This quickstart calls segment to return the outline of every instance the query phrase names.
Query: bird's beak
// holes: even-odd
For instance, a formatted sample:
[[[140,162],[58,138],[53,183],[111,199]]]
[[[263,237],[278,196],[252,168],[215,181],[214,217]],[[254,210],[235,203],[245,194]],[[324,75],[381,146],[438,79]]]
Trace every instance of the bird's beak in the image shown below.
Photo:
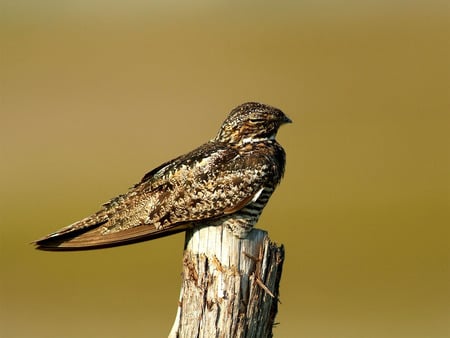
[[[292,123],[293,121],[285,115],[283,120],[282,123],[283,124]]]

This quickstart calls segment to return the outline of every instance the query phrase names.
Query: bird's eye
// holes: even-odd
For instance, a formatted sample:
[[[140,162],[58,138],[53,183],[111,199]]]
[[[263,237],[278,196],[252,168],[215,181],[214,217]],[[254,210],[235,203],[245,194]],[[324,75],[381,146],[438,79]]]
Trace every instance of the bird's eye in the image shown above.
[[[264,121],[264,119],[260,118],[250,118],[250,122],[255,123],[260,123]]]

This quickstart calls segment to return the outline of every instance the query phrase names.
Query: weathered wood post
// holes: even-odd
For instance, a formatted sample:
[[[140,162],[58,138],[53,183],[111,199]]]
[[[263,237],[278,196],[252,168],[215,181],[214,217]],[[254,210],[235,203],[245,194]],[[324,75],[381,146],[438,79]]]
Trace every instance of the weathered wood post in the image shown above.
[[[284,248],[271,242],[266,232],[258,229],[253,229],[245,239],[239,239],[223,226],[207,226],[186,231],[185,247],[183,261],[182,283],[178,311],[169,338],[214,337],[272,337],[272,330],[279,300],[279,286],[284,258]]]

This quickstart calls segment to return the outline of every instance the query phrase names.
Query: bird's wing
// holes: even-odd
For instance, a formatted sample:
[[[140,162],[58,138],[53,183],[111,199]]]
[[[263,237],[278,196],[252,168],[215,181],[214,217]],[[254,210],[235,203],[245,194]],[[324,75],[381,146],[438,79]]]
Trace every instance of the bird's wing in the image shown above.
[[[189,153],[164,164],[146,174],[143,179],[126,193],[115,198],[104,205],[102,210],[91,216],[62,229],[35,242],[39,249],[55,250],[62,249],[74,250],[119,245],[160,237],[185,230],[191,223],[213,219],[235,212],[247,205],[261,189],[270,175],[270,165],[261,165],[261,161],[250,156],[242,156],[234,149],[214,142],[210,142]],[[256,160],[260,165],[254,165]]]

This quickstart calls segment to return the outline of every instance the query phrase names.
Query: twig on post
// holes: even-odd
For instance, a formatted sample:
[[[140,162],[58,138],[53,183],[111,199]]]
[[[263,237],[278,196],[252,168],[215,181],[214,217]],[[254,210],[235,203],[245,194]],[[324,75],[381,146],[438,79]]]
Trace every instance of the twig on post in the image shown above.
[[[284,246],[279,247],[270,241],[266,232],[258,229],[253,229],[245,239],[239,239],[223,226],[207,226],[188,230],[186,234],[182,279],[182,284],[177,315],[169,337],[272,337],[272,330],[278,305],[279,286],[284,258]]]

